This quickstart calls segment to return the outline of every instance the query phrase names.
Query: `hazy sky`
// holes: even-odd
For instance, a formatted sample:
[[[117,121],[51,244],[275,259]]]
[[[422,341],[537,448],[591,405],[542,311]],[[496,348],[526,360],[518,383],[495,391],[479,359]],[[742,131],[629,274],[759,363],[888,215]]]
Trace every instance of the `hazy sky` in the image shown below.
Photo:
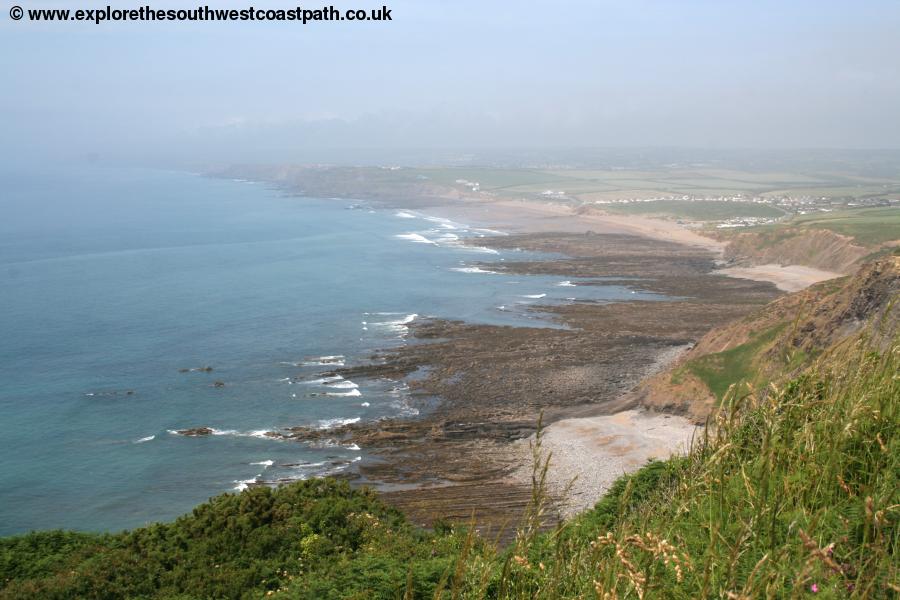
[[[17,155],[108,153],[138,157],[193,153],[217,159],[256,157],[267,160],[318,147],[667,146],[732,147],[900,147],[900,1],[641,0],[566,2],[439,0],[385,0],[393,13],[392,23],[104,23],[40,23],[11,20],[4,5],[0,21],[0,150]],[[281,0],[209,0],[210,6],[272,8],[295,5]],[[27,8],[54,6],[93,8],[108,4],[89,0],[58,2],[15,0]],[[334,0],[340,9],[381,6],[366,0]],[[188,2],[146,0],[155,8],[195,6]],[[145,3],[108,1],[116,6],[135,7]]]

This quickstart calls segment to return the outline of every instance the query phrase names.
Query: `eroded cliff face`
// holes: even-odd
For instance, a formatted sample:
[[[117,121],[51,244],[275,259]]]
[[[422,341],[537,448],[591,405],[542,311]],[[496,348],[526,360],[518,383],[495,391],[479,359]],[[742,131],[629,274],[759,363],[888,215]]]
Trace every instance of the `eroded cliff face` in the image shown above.
[[[900,333],[900,256],[892,255],[863,265],[855,275],[822,283],[800,292],[777,299],[749,316],[709,332],[668,369],[643,381],[636,390],[640,402],[647,407],[684,414],[701,423],[719,402],[730,384],[744,381],[750,385],[763,380],[777,381],[796,373],[817,359],[839,360],[842,347],[864,335],[873,348],[882,349]]]
[[[827,230],[817,229],[791,229],[770,231],[739,233],[730,239],[724,254],[725,259],[742,266],[774,263],[784,265],[797,264],[845,274],[851,273],[859,266],[859,262],[874,250],[855,243],[853,239]]]

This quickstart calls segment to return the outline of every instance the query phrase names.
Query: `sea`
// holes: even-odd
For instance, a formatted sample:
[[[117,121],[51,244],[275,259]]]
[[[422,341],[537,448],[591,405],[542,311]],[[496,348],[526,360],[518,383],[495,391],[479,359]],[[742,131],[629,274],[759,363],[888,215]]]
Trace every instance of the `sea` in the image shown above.
[[[376,351],[410,343],[409,326],[422,318],[439,317],[483,323],[545,327],[560,326],[535,309],[546,303],[656,298],[613,281],[587,286],[546,276],[498,274],[490,265],[535,256],[521,251],[496,251],[461,240],[505,234],[470,223],[458,223],[415,211],[379,208],[360,200],[299,197],[263,183],[213,178],[185,172],[78,165],[0,173],[0,486],[0,535],[59,528],[90,531],[117,531],[175,517],[217,494],[240,491],[255,483],[297,480],[349,472],[368,459],[365,450],[351,444],[273,440],[265,432],[293,426],[321,427],[395,417],[414,418],[425,408],[412,400],[403,382],[323,377],[337,366],[365,363]],[[175,432],[192,427],[211,427],[212,435],[191,438]]]

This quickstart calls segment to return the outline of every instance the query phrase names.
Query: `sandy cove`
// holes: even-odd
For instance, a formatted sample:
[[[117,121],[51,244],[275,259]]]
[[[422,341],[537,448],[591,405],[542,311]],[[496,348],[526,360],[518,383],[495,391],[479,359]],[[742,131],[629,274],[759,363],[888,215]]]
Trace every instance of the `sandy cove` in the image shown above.
[[[844,276],[843,274],[800,265],[789,265],[768,264],[748,267],[732,267],[718,270],[718,273],[732,277],[743,278],[758,281],[766,281],[774,283],[779,289],[788,292],[794,292],[799,291],[819,282]]]
[[[565,419],[552,424],[542,432],[541,447],[549,462],[547,483],[550,492],[557,500],[562,517],[573,516],[593,506],[620,476],[635,471],[652,459],[665,459],[674,454],[686,452],[700,427],[680,416],[632,409],[610,415]],[[535,440],[531,438],[514,443],[523,458],[523,466],[511,474],[511,479],[526,485],[530,483],[533,470],[533,461],[531,447]]]

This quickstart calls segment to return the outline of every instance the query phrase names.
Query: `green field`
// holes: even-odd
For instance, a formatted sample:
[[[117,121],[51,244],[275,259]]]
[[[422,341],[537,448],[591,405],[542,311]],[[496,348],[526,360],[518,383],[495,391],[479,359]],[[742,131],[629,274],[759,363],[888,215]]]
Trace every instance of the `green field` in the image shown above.
[[[894,197],[900,195],[900,179],[867,177],[860,175],[836,172],[818,172],[806,173],[737,171],[733,170],[676,168],[667,170],[587,169],[541,169],[487,168],[434,168],[404,169],[401,176],[408,177],[412,175],[426,178],[438,184],[459,188],[458,180],[478,182],[482,190],[510,196],[535,196],[548,189],[561,190],[576,198],[595,193],[622,193],[621,198],[634,197],[633,190],[648,190],[658,195],[731,196],[739,194],[771,196],[800,196],[846,198]]]
[[[805,215],[797,217],[791,223],[805,227],[831,230],[836,233],[852,237],[864,245],[870,246],[900,239],[900,207],[885,207],[838,211],[831,213],[818,213],[814,215]]]
[[[716,221],[739,217],[754,217],[777,218],[784,216],[784,212],[772,206],[760,204],[742,202],[696,201],[685,201],[674,200],[666,201],[641,202],[624,204],[619,203],[615,204],[602,205],[603,210],[622,214],[645,215],[665,215],[701,221]]]

